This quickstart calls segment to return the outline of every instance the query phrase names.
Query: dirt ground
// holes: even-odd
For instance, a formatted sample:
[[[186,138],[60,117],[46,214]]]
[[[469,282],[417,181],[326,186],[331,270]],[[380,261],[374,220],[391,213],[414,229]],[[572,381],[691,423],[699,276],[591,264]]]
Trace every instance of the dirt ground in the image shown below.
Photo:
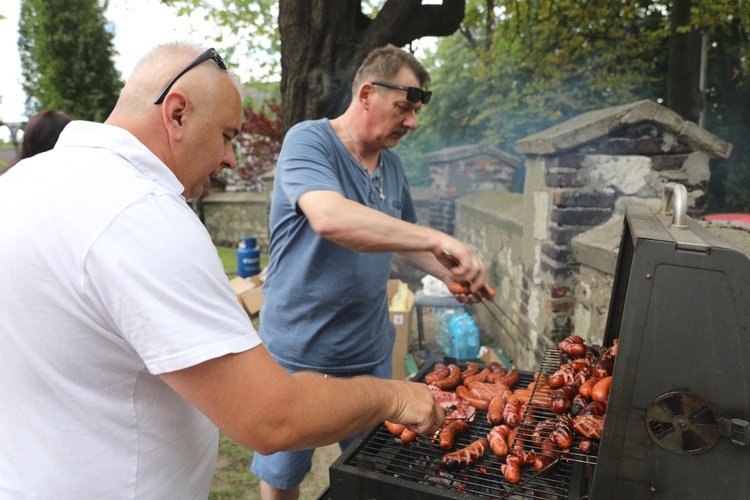
[[[317,500],[325,491],[329,485],[329,466],[340,456],[340,450],[338,444],[334,444],[321,448],[317,449],[313,457],[312,468],[303,481],[300,486],[300,500]]]

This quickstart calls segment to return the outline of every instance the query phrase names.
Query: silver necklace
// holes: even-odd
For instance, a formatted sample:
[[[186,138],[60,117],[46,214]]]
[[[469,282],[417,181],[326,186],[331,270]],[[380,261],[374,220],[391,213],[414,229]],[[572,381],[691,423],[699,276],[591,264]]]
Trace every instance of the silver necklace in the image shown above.
[[[359,151],[355,141],[349,131],[344,119],[342,117],[342,124],[348,137],[352,144],[359,160],[360,165],[365,172],[370,176],[364,163],[363,157]],[[385,202],[385,196],[382,187],[382,176],[384,175],[384,171],[382,167],[382,156],[381,154],[379,165],[381,168],[381,177],[380,181],[376,186],[379,192],[379,198],[381,202]]]

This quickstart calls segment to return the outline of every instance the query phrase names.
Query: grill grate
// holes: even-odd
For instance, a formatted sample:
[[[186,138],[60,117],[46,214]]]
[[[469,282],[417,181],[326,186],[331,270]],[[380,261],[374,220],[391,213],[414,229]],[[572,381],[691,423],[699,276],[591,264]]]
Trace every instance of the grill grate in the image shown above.
[[[539,448],[532,444],[528,444],[528,440],[533,434],[538,424],[547,419],[557,419],[557,414],[546,408],[546,403],[551,402],[551,395],[540,395],[532,394],[532,398],[528,405],[518,432],[520,438],[526,438],[525,448],[539,452]],[[561,456],[561,461],[566,461],[575,462],[589,466],[596,466],[596,453],[587,454],[580,451],[579,444],[583,438],[576,433],[573,446]],[[540,371],[545,375],[551,375],[560,368],[560,360],[557,348],[550,348],[545,353],[542,366]],[[539,401],[539,405],[534,403]]]
[[[579,485],[580,481],[572,481],[573,474],[580,476],[585,471],[578,464],[593,465],[592,456],[574,453],[564,454],[550,471],[538,473],[531,467],[523,467],[521,481],[514,485],[506,481],[500,469],[506,459],[498,457],[490,450],[480,460],[468,467],[454,471],[442,469],[441,460],[445,452],[439,448],[437,438],[419,436],[416,441],[405,445],[381,424],[359,438],[331,467],[331,493],[333,499],[375,498],[392,498],[394,494],[410,495],[403,498],[435,499],[470,498],[509,499],[540,498],[553,500],[575,498],[580,495],[571,497],[571,483]],[[456,438],[455,449],[463,448],[478,438],[487,436],[493,425],[487,422],[487,411],[477,411],[475,420],[470,424],[468,433]],[[536,408],[530,403],[518,435],[532,436],[537,423],[547,418],[556,418],[556,414],[542,408]],[[519,387],[524,387],[533,381],[533,373],[520,372]],[[432,370],[433,366],[423,367],[418,380]],[[545,364],[543,370],[555,371],[557,366]],[[529,442],[525,449],[534,450],[533,444]]]

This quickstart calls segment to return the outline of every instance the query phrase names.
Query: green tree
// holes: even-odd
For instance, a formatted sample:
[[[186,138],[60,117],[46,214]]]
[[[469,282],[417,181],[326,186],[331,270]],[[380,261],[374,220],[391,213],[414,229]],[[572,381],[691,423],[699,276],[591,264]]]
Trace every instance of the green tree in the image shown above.
[[[368,52],[377,47],[390,43],[400,47],[426,36],[446,36],[457,30],[464,15],[465,0],[445,0],[440,4],[422,4],[422,0],[386,0],[382,2],[371,2],[359,0],[338,0],[334,2],[314,2],[295,0],[224,0],[219,8],[211,0],[165,0],[169,4],[179,7],[181,14],[203,9],[208,17],[235,34],[252,33],[256,40],[249,45],[251,55],[261,47],[280,50],[282,106],[282,128],[284,132],[297,122],[307,119],[339,116],[351,101],[351,83],[357,68]],[[271,16],[278,14],[278,23],[271,22]],[[373,9],[371,3],[380,5],[380,9]]]
[[[727,197],[733,209],[750,210],[750,153],[746,144],[750,123],[750,45],[748,34],[750,11],[735,0],[680,0],[669,3],[657,0],[635,2],[603,0],[469,0],[460,32],[440,40],[431,62],[435,96],[421,123],[420,137],[434,137],[428,142],[448,146],[465,144],[477,137],[512,152],[515,140],[590,110],[648,98],[663,103],[687,118],[697,121],[703,98],[699,92],[700,37],[708,39],[706,111],[705,127],[734,145],[734,152],[728,163],[714,162],[714,180],[727,180]],[[722,192],[712,183],[713,192]]]
[[[18,45],[21,58],[23,89],[26,95],[26,111],[31,115],[43,109],[54,108],[70,113],[77,118],[101,122],[108,116],[116,101],[122,86],[120,76],[114,65],[113,31],[104,17],[106,1],[102,4],[97,0],[22,0],[19,24],[19,36]]]

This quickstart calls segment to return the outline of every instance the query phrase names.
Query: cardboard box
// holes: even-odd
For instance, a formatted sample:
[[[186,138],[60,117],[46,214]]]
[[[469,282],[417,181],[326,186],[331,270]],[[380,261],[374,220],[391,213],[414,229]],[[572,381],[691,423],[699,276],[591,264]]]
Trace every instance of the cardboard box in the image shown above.
[[[415,297],[412,291],[408,289],[406,304],[406,309],[403,311],[389,311],[389,318],[396,331],[396,338],[392,354],[393,364],[393,378],[402,380],[407,378],[406,361],[409,348],[409,335],[411,327],[411,311],[413,307]],[[398,291],[402,281],[393,279],[388,281],[387,287],[388,297],[388,303],[390,304],[393,297]]]
[[[396,331],[396,338],[393,350],[393,379],[403,379],[407,378],[406,362],[409,346],[409,335],[411,327],[411,311],[413,307],[415,297],[412,291],[408,290],[406,302],[406,310],[389,312],[389,318]],[[236,277],[229,281],[237,296],[240,303],[248,314],[252,317],[258,314],[263,304],[263,297],[261,287],[261,282],[258,276],[248,278]],[[387,287],[389,304],[401,285],[402,280],[389,280]]]
[[[238,300],[250,317],[252,317],[258,314],[263,304],[263,297],[261,287],[262,284],[258,275],[248,278],[236,277],[229,281],[237,296]]]

